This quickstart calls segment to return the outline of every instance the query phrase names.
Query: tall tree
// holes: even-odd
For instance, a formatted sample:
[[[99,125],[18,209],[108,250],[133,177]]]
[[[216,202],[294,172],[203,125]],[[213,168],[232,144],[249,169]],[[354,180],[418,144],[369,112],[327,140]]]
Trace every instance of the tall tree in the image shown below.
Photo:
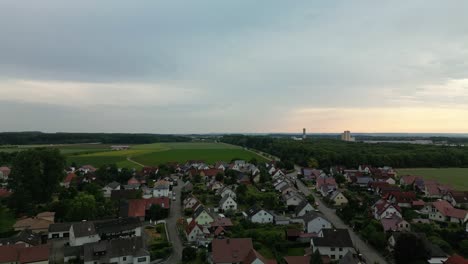
[[[72,221],[91,220],[95,219],[98,214],[97,209],[97,205],[94,196],[90,194],[84,193],[79,193],[70,203],[66,218],[68,221]]]
[[[38,148],[19,152],[13,160],[11,174],[9,178],[9,185],[13,192],[10,201],[12,206],[19,212],[27,212],[29,213],[34,204],[48,202],[54,193],[58,190],[60,181],[62,181],[65,175],[64,171],[65,165],[65,159],[60,153],[58,149],[46,148]]]
[[[311,255],[310,262],[308,263],[313,264],[323,264],[323,262],[322,258],[318,249]]]
[[[423,241],[423,240],[414,234],[410,233],[402,233],[398,238],[395,245],[394,251],[394,255],[395,263],[398,264],[426,263],[430,256],[430,252],[428,248],[427,249]]]

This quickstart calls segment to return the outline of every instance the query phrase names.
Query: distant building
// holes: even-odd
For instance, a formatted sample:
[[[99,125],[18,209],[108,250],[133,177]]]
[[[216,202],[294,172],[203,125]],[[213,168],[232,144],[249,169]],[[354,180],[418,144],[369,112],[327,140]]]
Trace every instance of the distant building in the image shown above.
[[[111,145],[111,150],[127,150],[131,147],[130,146],[126,145],[113,145],[112,147]]]
[[[355,138],[353,137],[351,137],[351,135],[350,131],[344,131],[342,135],[341,136],[341,140],[346,141],[351,141],[351,142],[355,141]]]
[[[306,138],[306,128],[303,128],[303,134],[302,139],[305,140]]]

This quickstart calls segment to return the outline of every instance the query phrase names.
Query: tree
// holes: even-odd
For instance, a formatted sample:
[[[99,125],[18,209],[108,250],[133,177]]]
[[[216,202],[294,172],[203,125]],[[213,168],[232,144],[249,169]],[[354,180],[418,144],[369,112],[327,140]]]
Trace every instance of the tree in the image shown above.
[[[396,264],[403,264],[420,263],[418,262],[425,263],[430,257],[430,250],[425,247],[423,240],[416,235],[411,233],[401,233],[396,242],[394,250],[394,257]]]
[[[197,252],[196,248],[190,247],[185,247],[182,252],[182,261],[185,262],[189,262],[195,260],[197,256]]]
[[[68,221],[72,221],[91,220],[95,219],[97,215],[97,207],[96,202],[94,196],[86,193],[79,193],[70,203],[69,209],[67,213],[66,218]]]
[[[60,153],[58,149],[48,148],[40,148],[22,151],[17,154],[13,161],[11,174],[9,178],[9,187],[14,191],[10,199],[10,203],[17,212],[26,212],[30,214],[33,207],[38,203],[44,203],[50,201],[51,197],[59,189],[59,183],[64,179],[65,158]]]
[[[237,194],[243,196],[241,195],[245,195],[247,191],[247,187],[244,185],[243,184],[239,185],[236,189],[236,192]]]
[[[258,162],[256,158],[251,158],[253,159],[250,159],[248,163],[252,164],[256,166],[258,165]]]
[[[336,183],[340,185],[341,184],[345,183],[346,181],[346,177],[345,179],[344,175],[340,174],[335,174],[334,176]]]
[[[460,253],[465,257],[468,258],[468,239],[464,239],[466,240],[462,240],[459,245],[460,249]]]
[[[319,165],[318,161],[314,158],[310,158],[307,162],[308,167],[313,168],[318,168],[319,166]]]
[[[224,178],[224,177],[223,173],[218,172],[215,177],[215,180],[219,182],[222,182]]]
[[[321,256],[319,250],[317,250],[311,255],[310,262],[308,263],[313,264],[323,264],[323,261]]]
[[[168,210],[163,208],[158,204],[152,204],[149,210],[149,218],[154,221],[164,219],[168,217]]]

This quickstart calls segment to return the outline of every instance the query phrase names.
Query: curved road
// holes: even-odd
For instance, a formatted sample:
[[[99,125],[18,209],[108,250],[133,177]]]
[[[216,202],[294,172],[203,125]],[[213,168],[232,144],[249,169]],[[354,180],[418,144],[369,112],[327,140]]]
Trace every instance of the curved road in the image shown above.
[[[320,202],[318,208],[331,223],[337,228],[344,229],[348,229],[352,240],[356,249],[364,256],[368,263],[374,264],[375,263],[383,264],[387,264],[387,262],[376,250],[366,243],[347,225],[337,216],[335,210],[329,208],[325,206],[323,202]],[[300,180],[295,181],[299,190],[306,196],[312,194],[317,202],[319,198],[315,193],[310,191]],[[297,176],[292,173],[286,176]],[[296,166],[295,167],[296,170],[300,170],[300,167]]]

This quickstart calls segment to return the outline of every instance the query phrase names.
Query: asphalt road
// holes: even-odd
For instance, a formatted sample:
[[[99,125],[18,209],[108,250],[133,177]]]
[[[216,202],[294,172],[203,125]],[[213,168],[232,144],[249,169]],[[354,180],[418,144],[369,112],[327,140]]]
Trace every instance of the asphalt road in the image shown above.
[[[327,207],[321,202],[319,198],[315,193],[310,191],[300,180],[295,181],[299,190],[306,196],[312,194],[315,198],[315,199],[319,204],[318,208],[327,219],[332,223],[335,228],[344,229],[348,229],[352,240],[356,249],[362,254],[367,261],[367,263],[373,264],[376,263],[383,264],[387,264],[387,262],[376,250],[366,243],[347,225],[337,216],[335,210]],[[288,176],[296,176],[294,172],[294,174],[288,174]],[[298,170],[297,166],[295,170]]]
[[[182,216],[181,203],[180,204],[181,195],[182,181],[178,179],[178,186],[173,187],[173,190],[176,194],[176,201],[171,201],[171,205],[170,214],[166,221],[166,227],[169,235],[169,239],[172,244],[173,250],[173,254],[167,259],[166,263],[178,263],[181,261],[182,255],[183,246],[182,242],[179,237],[176,225],[178,219]]]

